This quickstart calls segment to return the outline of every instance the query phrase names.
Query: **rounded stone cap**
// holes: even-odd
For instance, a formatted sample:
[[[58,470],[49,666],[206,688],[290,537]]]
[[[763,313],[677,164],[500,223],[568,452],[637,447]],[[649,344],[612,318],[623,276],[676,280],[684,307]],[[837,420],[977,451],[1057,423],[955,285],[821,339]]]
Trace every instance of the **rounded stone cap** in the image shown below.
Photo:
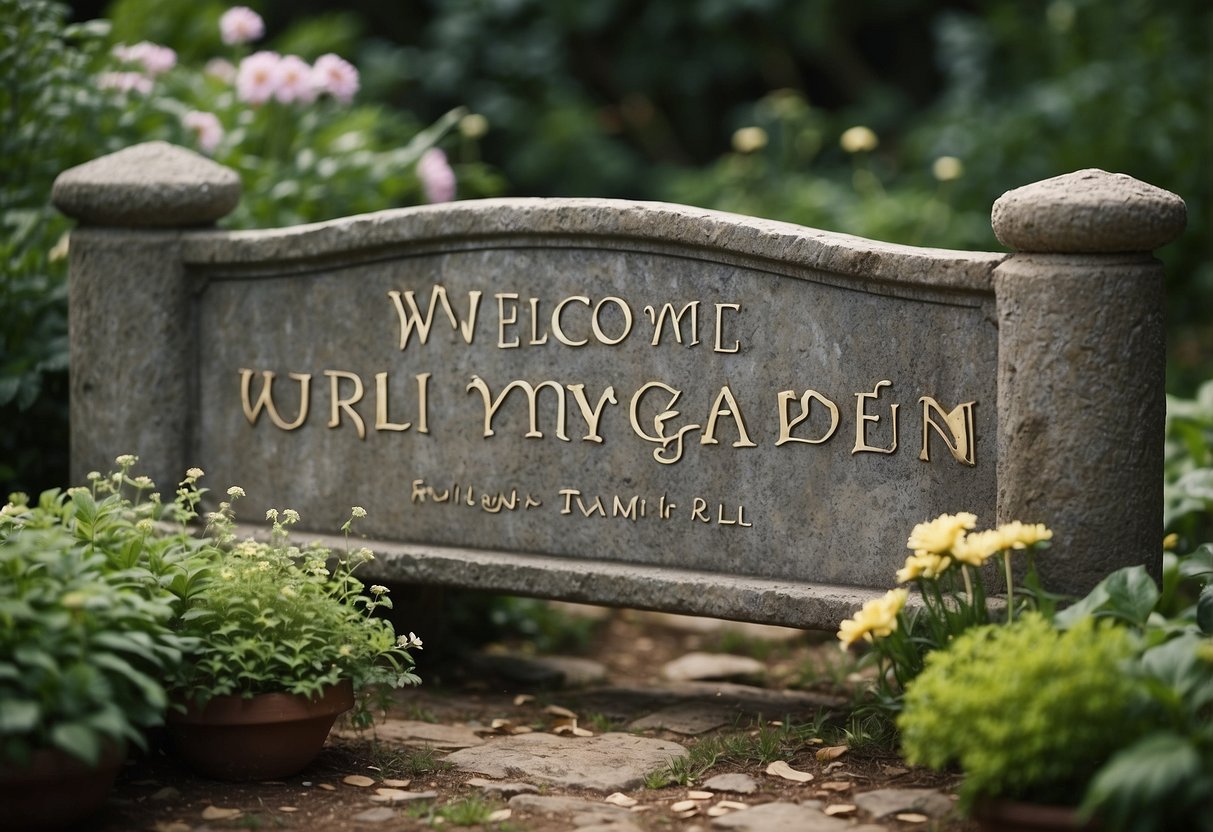
[[[54,181],[51,200],[60,211],[88,225],[133,228],[155,227],[161,228],[209,225],[226,215],[237,205],[241,194],[241,183],[237,173],[193,151],[164,142],[156,141],[133,146],[64,171]]]
[[[1149,252],[1177,238],[1183,231],[1187,219],[1186,204],[1177,195],[1123,174],[1115,174],[1096,169],[1087,169],[1033,183],[1004,193],[993,205],[991,221],[997,239],[1009,248],[1022,252],[1067,254]]]

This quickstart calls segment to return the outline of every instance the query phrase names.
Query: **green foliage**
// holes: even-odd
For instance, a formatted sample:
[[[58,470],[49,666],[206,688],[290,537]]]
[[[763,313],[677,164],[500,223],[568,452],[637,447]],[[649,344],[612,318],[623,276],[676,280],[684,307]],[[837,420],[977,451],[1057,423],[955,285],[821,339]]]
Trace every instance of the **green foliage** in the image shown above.
[[[1168,530],[1179,534],[1189,542],[1213,539],[1213,379],[1201,384],[1192,400],[1171,395],[1167,397],[1167,409],[1164,481],[1164,526]]]
[[[1213,775],[1213,617],[1208,611],[1213,585],[1213,551],[1206,545],[1187,557],[1167,554],[1161,588],[1139,567],[1127,567],[1109,575],[1083,599],[1055,616],[1051,626],[1042,615],[1017,624],[1004,635],[995,630],[975,630],[927,659],[927,668],[909,688],[900,724],[907,759],[939,768],[955,761],[966,771],[965,802],[979,795],[1022,796],[1038,800],[1082,800],[1082,812],[1098,817],[1103,829],[1148,832],[1176,828],[1208,828],[1207,800]]]
[[[911,764],[942,768],[958,763],[966,775],[960,794],[965,806],[978,796],[995,795],[1062,803],[1073,802],[1099,766],[1111,753],[1145,735],[1146,726],[1137,712],[1147,696],[1143,682],[1124,673],[1120,666],[1133,655],[1134,643],[1127,631],[1086,618],[1067,631],[1059,631],[1042,615],[1031,614],[1010,626],[977,628],[960,636],[946,649],[928,655],[925,668],[906,692],[905,708],[898,720],[905,757]]]
[[[200,704],[217,695],[236,694],[247,696],[278,691],[312,696],[343,679],[351,679],[356,690],[375,685],[398,687],[419,683],[407,647],[421,648],[421,641],[411,634],[398,640],[388,619],[371,617],[376,608],[391,609],[387,588],[372,585],[368,595],[352,571],[373,556],[366,548],[338,555],[318,545],[299,548],[289,542],[288,527],[299,519],[295,511],[269,512],[274,527],[269,541],[234,539],[231,502],[224,502],[208,518],[214,543],[205,550],[212,559],[207,583],[185,601],[179,620],[180,633],[191,637],[194,646],[172,681],[176,693]],[[348,535],[352,520],[366,513],[357,507],[343,529]],[[243,493],[234,487],[227,494],[234,500]]]
[[[110,478],[94,477],[92,488],[45,491],[33,506],[19,493],[0,513],[0,761],[20,764],[39,748],[57,747],[91,764],[97,760],[105,742],[144,744],[142,730],[162,723],[167,700],[164,682],[193,644],[172,628],[179,596],[189,596],[195,588],[199,568],[196,545],[185,532],[157,532],[155,523],[181,520],[190,507],[139,501],[149,485],[141,478],[130,478],[127,465]]]
[[[659,789],[670,785],[689,786],[699,781],[717,764],[726,764],[741,767],[766,765],[777,760],[786,759],[801,750],[810,739],[818,738],[825,721],[796,725],[785,720],[776,724],[762,724],[753,730],[702,737],[688,747],[688,755],[671,759],[665,767],[647,773],[644,786],[649,789]]]

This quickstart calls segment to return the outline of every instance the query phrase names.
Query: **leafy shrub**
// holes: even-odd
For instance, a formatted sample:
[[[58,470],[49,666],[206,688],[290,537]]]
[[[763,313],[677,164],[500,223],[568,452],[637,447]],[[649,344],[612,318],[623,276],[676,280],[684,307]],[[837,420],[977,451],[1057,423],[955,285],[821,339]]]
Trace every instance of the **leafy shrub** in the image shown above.
[[[1173,395],[1167,397],[1166,450],[1164,476],[1164,528],[1186,538],[1188,543],[1213,539],[1213,379],[1202,384],[1192,400]]]
[[[959,794],[966,807],[977,797],[993,795],[1026,798],[1042,802],[1073,803],[1101,763],[1113,752],[1145,734],[1145,724],[1137,714],[1147,696],[1143,682],[1124,673],[1121,666],[1133,656],[1134,642],[1125,630],[1086,619],[1067,631],[1057,631],[1046,617],[1032,613],[1010,626],[977,628],[960,636],[946,649],[928,655],[925,668],[906,692],[904,711],[898,719],[904,753],[911,764],[942,768],[958,763],[966,775]]]

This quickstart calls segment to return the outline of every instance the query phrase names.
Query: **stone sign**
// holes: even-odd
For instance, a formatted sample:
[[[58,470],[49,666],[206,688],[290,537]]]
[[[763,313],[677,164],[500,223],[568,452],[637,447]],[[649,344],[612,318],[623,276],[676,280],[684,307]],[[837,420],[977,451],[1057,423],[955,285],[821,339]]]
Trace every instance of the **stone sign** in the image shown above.
[[[398,210],[285,229],[233,233],[204,228],[234,207],[239,191],[233,173],[178,147],[141,145],[66,172],[56,184],[55,204],[83,222],[71,242],[72,454],[75,478],[133,451],[159,482],[176,482],[190,465],[204,468],[211,488],[242,485],[241,517],[256,521],[269,507],[297,509],[311,532],[335,531],[355,504],[369,511],[359,527],[379,556],[364,576],[829,628],[858,604],[889,586],[911,525],[944,512],[972,511],[986,524],[1011,519],[1050,523],[1057,535],[1046,572],[1055,587],[1079,592],[1116,566],[1155,558],[1161,529],[1163,362],[1161,271],[1147,252],[1179,234],[1185,214],[1178,198],[1128,178],[1089,170],[1011,192],[995,206],[995,231],[1018,255],[910,248],[761,220],[663,204],[597,200],[483,200]]]

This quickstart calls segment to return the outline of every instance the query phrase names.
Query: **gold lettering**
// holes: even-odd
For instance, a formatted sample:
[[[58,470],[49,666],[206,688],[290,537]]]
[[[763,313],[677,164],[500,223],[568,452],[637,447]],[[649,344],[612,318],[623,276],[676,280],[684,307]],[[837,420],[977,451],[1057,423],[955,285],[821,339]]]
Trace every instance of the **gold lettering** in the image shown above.
[[[747,447],[756,447],[755,443],[751,441],[746,431],[744,419],[737,401],[729,386],[725,385],[721,389],[714,403],[705,429],[701,437],[700,443],[704,445],[718,444],[715,434],[718,417],[723,416],[732,417],[738,430],[739,439],[731,444],[733,448]],[[728,408],[722,408],[722,404],[727,400]]]
[[[530,345],[542,345],[547,343],[548,337],[546,331],[542,335],[542,339],[540,339],[538,331],[539,309],[538,310],[539,299],[533,297],[529,299],[531,310],[531,332]]]
[[[330,378],[331,402],[329,428],[337,428],[340,424],[342,410],[346,413],[354,422],[359,439],[365,439],[365,425],[360,415],[351,407],[363,398],[363,385],[360,377],[353,373],[344,371],[326,370],[324,374]],[[344,399],[340,397],[340,379],[346,379],[354,382],[354,392],[352,396]]]
[[[613,495],[613,504],[612,517],[622,517],[636,522],[638,518],[637,515],[637,506],[639,499],[639,495],[633,495],[628,503],[625,505],[618,495]]]
[[[482,292],[478,290],[468,291],[468,312],[466,321],[459,321],[449,301],[445,287],[440,284],[434,284],[431,293],[430,303],[423,318],[417,303],[414,290],[409,290],[403,293],[393,290],[388,292],[397,313],[400,325],[400,349],[404,351],[415,328],[419,342],[424,345],[427,341],[432,326],[435,308],[440,302],[454,330],[461,332],[467,345],[472,343],[479,304]]]
[[[633,321],[632,311],[626,302],[616,296],[606,296],[595,305],[592,321],[592,329],[599,342],[608,345],[618,344],[626,338],[632,329]],[[603,305],[609,302],[614,303],[622,311],[624,325],[622,333],[615,339],[609,339],[601,328],[600,317]]]
[[[688,303],[679,311],[675,311],[672,303],[664,303],[659,314],[652,305],[646,306],[644,310],[649,317],[654,329],[651,345],[656,347],[660,343],[662,327],[668,316],[672,322],[672,329],[677,342],[682,345],[683,341],[681,322],[683,315],[690,311],[690,333],[689,346],[694,346],[700,343],[698,336],[697,309],[700,302],[696,300]]]
[[[891,381],[883,380],[877,383],[873,392],[869,394],[865,393],[856,394],[857,401],[856,410],[856,443],[851,453],[868,452],[891,454],[897,449],[897,413],[898,405],[893,403],[890,407],[890,416],[892,424],[892,444],[887,448],[874,447],[867,444],[866,427],[867,422],[878,422],[881,417],[865,414],[865,399],[878,399],[881,387],[893,385]]]
[[[411,423],[390,423],[388,414],[389,406],[388,372],[380,372],[375,375],[376,385],[376,421],[375,430],[405,431],[411,427]]]
[[[598,433],[598,426],[605,403],[617,404],[613,386],[608,386],[599,399],[596,407],[591,408],[585,393],[585,384],[572,384],[567,386],[571,392],[584,420],[586,421],[588,433],[582,439],[588,441],[602,443],[603,439]]]
[[[775,444],[779,446],[789,442],[798,442],[812,444],[824,443],[833,435],[839,424],[839,412],[836,404],[815,390],[809,389],[804,392],[800,398],[800,414],[789,420],[789,404],[796,399],[795,392],[790,390],[779,392],[778,397],[778,405],[780,425],[779,438]],[[830,427],[819,439],[796,438],[791,435],[792,429],[809,418],[812,398],[826,406],[830,413]]]
[[[576,347],[583,346],[588,343],[588,338],[575,342],[569,339],[564,332],[561,325],[561,313],[566,305],[575,301],[585,304],[588,309],[590,305],[590,298],[583,296],[573,296],[561,300],[553,310],[551,318],[551,330],[559,342],[568,346]]]
[[[975,452],[973,406],[976,402],[972,401],[961,404],[948,413],[934,398],[924,396],[919,401],[922,406],[923,429],[922,434],[922,447],[919,457],[922,461],[930,461],[928,445],[929,432],[927,427],[933,427],[944,440],[950,452],[957,461],[970,465],[975,465]],[[932,417],[932,409],[942,417],[946,426],[946,431]]]
[[[428,381],[432,374],[427,372],[415,375],[418,387],[418,403],[417,432],[428,435]]]
[[[520,347],[520,341],[516,336],[513,341],[508,342],[505,340],[506,334],[506,327],[517,323],[517,306],[511,307],[507,318],[506,301],[516,302],[518,298],[518,293],[497,293],[495,296],[498,303],[499,334],[497,347],[503,349]]]
[[[261,391],[255,404],[250,404],[250,390],[252,378],[255,374],[254,370],[241,368],[240,373],[243,411],[250,425],[256,425],[260,412],[264,409],[275,426],[286,431],[295,430],[304,424],[308,415],[310,400],[309,394],[311,374],[288,373],[288,377],[300,383],[300,404],[297,418],[292,422],[286,422],[279,414],[272,397],[272,385],[276,375],[273,371],[262,371],[263,381]]]
[[[707,502],[703,498],[694,497],[691,513],[692,519],[700,520],[705,523],[711,523],[710,515],[706,514]]]
[[[478,376],[473,376],[467,387],[467,391],[478,390],[483,398],[485,411],[483,436],[487,438],[494,435],[492,421],[496,413],[512,390],[521,389],[527,395],[529,411],[529,431],[525,434],[525,438],[542,438],[544,434],[538,429],[537,396],[538,391],[546,387],[556,392],[558,407],[556,434],[558,438],[564,441],[570,441],[565,431],[566,425],[566,405],[563,387],[553,381],[546,381],[534,386],[523,380],[516,380],[507,385],[494,401],[487,384]]]
[[[678,411],[672,409],[682,392],[659,381],[650,381],[637,390],[631,399],[629,415],[632,429],[637,436],[647,441],[660,444],[660,448],[654,449],[652,456],[659,464],[672,464],[681,459],[683,452],[683,438],[686,433],[699,428],[697,424],[682,426],[674,435],[667,435],[665,431],[666,422],[680,415]],[[665,410],[657,414],[653,420],[653,434],[646,433],[639,423],[639,411],[641,399],[653,388],[660,388],[671,394]],[[662,451],[668,451],[670,444],[676,445],[672,456],[662,457]]]
[[[718,353],[736,353],[740,351],[739,341],[735,341],[732,349],[725,349],[722,344],[723,330],[723,318],[722,314],[724,310],[729,309],[740,312],[741,307],[740,303],[715,303],[716,314],[715,319],[715,340],[714,351]]]

